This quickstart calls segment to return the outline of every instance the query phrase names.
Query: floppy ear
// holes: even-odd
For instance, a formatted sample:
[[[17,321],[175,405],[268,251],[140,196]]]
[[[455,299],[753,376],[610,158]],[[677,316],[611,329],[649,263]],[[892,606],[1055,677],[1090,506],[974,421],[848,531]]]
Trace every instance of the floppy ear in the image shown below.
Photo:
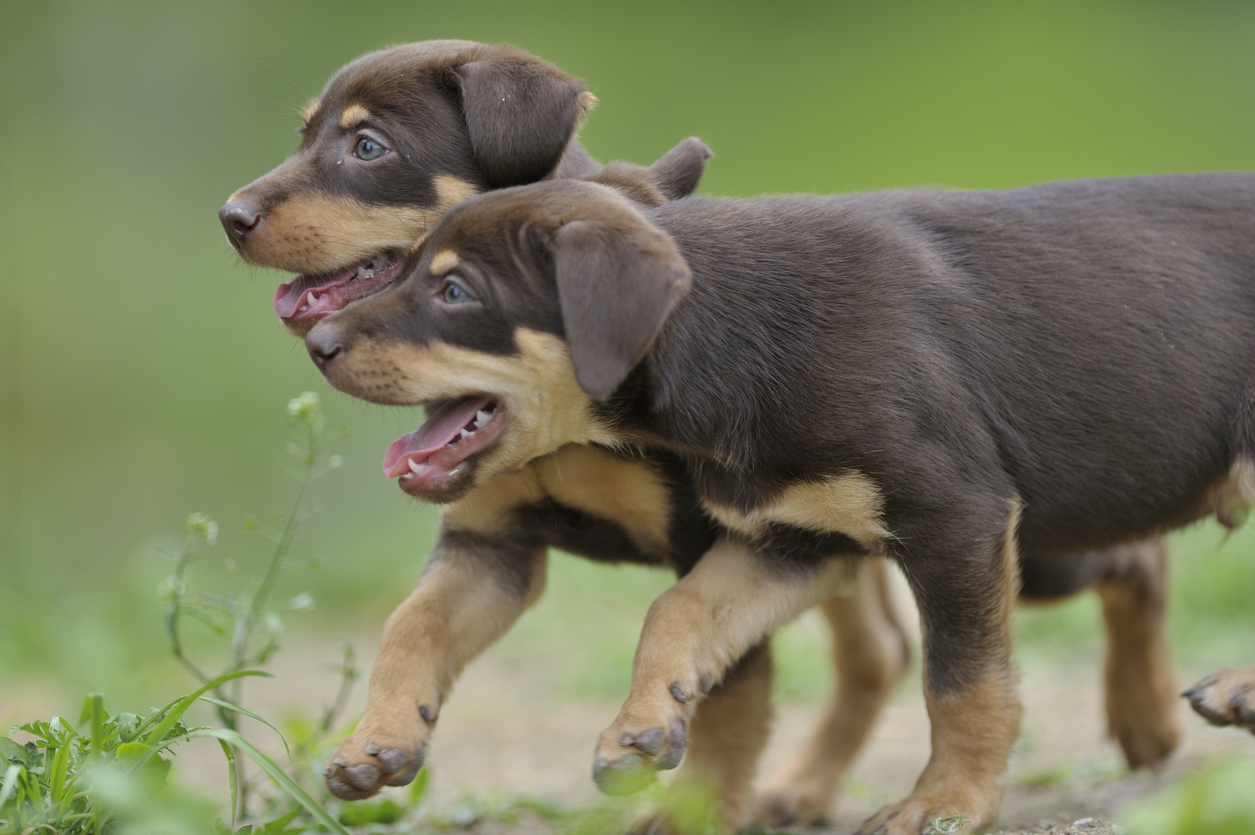
[[[715,155],[698,137],[689,137],[681,142],[648,168],[653,182],[667,200],[673,200],[689,196],[695,191],[704,172],[706,161]]]
[[[670,236],[633,212],[623,220],[579,220],[565,224],[554,236],[554,258],[557,288],[566,337],[577,381],[585,392],[596,400],[607,400],[646,351],[677,301],[689,288],[692,275]]]
[[[583,83],[551,67],[504,63],[485,60],[463,64],[452,71],[460,86],[463,111],[474,153],[491,187],[497,188],[539,181],[556,167],[566,147],[596,100]]]

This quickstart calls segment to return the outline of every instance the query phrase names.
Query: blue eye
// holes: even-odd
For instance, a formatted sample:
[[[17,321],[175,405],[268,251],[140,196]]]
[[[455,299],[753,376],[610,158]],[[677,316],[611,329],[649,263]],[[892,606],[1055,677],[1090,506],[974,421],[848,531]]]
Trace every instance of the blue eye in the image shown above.
[[[472,297],[461,285],[451,280],[447,280],[441,288],[440,297],[445,303],[453,305],[460,304],[470,301]]]
[[[388,153],[388,149],[377,142],[364,135],[358,138],[353,150],[353,155],[360,159],[368,161],[376,159]]]

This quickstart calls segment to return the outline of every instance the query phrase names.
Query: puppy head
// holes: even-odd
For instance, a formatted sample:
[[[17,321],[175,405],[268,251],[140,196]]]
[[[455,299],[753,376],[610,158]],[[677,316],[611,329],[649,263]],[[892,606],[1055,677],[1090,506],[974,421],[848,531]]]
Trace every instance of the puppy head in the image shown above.
[[[614,429],[597,420],[593,402],[609,398],[643,356],[691,281],[689,269],[668,234],[654,226],[621,194],[598,183],[554,181],[482,195],[450,211],[402,282],[323,321],[306,336],[311,356],[334,387],[358,397],[383,404],[421,404],[431,407],[431,417],[418,429],[394,443],[385,460],[385,475],[399,477],[406,493],[432,501],[450,502],[478,484],[570,443],[615,443]]]
[[[300,147],[281,166],[231,196],[219,213],[229,240],[244,261],[297,273],[297,278],[278,287],[274,307],[291,330],[302,334],[320,318],[388,285],[399,273],[405,257],[415,250],[449,207],[481,191],[535,181],[552,174],[595,99],[583,83],[551,65],[514,48],[459,41],[431,41],[395,47],[361,57],[338,72],[318,98],[305,107]]]

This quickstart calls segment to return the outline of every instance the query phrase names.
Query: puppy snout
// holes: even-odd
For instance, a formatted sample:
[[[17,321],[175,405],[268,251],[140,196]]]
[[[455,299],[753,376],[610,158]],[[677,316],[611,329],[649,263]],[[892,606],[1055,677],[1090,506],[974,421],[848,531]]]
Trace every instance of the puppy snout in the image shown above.
[[[246,201],[235,201],[224,204],[219,212],[220,219],[231,243],[237,247],[245,243],[248,236],[258,225],[262,218],[262,210],[256,206]]]
[[[346,349],[344,341],[337,329],[329,325],[319,324],[309,331],[305,339],[307,349],[311,358],[317,367],[325,373],[333,360],[344,354]]]

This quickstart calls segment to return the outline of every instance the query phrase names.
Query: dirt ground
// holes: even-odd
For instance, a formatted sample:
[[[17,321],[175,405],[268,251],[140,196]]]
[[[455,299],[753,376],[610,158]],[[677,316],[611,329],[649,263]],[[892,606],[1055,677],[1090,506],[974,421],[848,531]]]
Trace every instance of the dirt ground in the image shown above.
[[[1220,759],[1255,754],[1255,741],[1247,734],[1208,726],[1180,703],[1185,734],[1182,746],[1163,774],[1127,773],[1116,745],[1105,737],[1099,661],[1064,668],[1030,667],[1023,671],[1024,732],[1013,756],[999,828],[1024,834],[1107,833],[1123,805],[1162,789],[1183,774]],[[449,806],[466,797],[535,796],[583,808],[603,801],[590,780],[591,750],[598,733],[617,711],[616,703],[583,701],[554,694],[546,670],[511,658],[496,647],[468,668],[444,709],[428,758],[431,769],[429,803]],[[917,673],[899,687],[834,807],[830,827],[812,830],[817,835],[845,835],[883,804],[908,793],[928,757],[928,725]],[[286,707],[314,711],[335,682],[325,673],[312,676],[322,659],[299,647],[289,647],[277,659],[275,680],[259,681],[253,696],[263,715],[280,715]],[[773,738],[763,762],[765,775],[802,741],[818,717],[819,704],[787,703],[778,707]],[[221,756],[208,749],[204,774],[189,756],[182,764],[207,784],[221,788]],[[359,715],[365,700],[364,684],[355,693],[350,715]],[[492,829],[493,833],[544,832],[529,827]],[[375,638],[361,635],[357,647],[370,647]],[[1182,676],[1189,681],[1204,671],[1188,670]],[[369,669],[370,653],[363,652],[363,669]]]
[[[501,648],[494,648],[468,668],[444,710],[428,758],[431,770],[428,801],[433,808],[452,807],[465,798],[538,797],[581,809],[604,802],[590,779],[591,750],[598,733],[615,715],[618,705],[608,700],[589,701],[555,693],[545,666],[512,658]],[[1109,832],[1123,805],[1161,789],[1183,774],[1223,758],[1255,755],[1255,742],[1249,734],[1208,727],[1181,703],[1184,743],[1163,774],[1126,773],[1117,747],[1104,736],[1100,664],[1097,660],[1063,668],[1030,666],[1023,671],[1021,691],[1025,702],[1024,732],[1013,756],[999,828],[1025,835]],[[835,805],[830,826],[810,831],[819,835],[846,835],[881,805],[908,793],[927,759],[929,731],[917,672],[898,688]],[[272,664],[275,679],[250,681],[249,706],[263,716],[278,717],[291,710],[313,715],[334,692],[336,681],[324,668],[331,641],[287,645]],[[805,738],[819,714],[818,703],[791,703],[778,706],[773,738],[763,762],[765,775]],[[224,766],[216,745],[192,746],[180,754],[177,769],[185,781],[225,796]],[[0,685],[0,721],[8,722],[47,714],[49,689]],[[539,820],[515,826],[474,827],[482,835],[543,835],[553,829]],[[375,635],[354,636],[364,670],[370,670]],[[356,688],[348,716],[359,715],[365,703],[365,683]],[[274,736],[261,726],[245,731],[260,744]],[[1186,670],[1182,677],[1188,681],[1205,671]]]

